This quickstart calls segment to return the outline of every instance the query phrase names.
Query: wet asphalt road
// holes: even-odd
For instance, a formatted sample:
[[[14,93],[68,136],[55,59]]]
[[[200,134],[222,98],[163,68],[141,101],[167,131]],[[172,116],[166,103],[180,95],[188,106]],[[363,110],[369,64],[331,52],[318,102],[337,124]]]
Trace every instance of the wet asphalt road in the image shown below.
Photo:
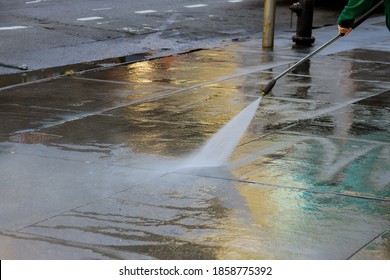
[[[259,41],[254,39],[220,48],[205,50],[124,65],[73,73],[61,77],[25,84],[3,86],[0,91],[0,259],[390,259],[390,169],[389,38],[382,16],[370,20],[343,41],[337,43],[278,82],[271,95],[263,99],[251,124],[226,166],[215,168],[182,169],[182,162],[206,142],[226,123],[259,96],[260,87],[310,50],[292,49],[289,36],[278,36],[275,51],[261,51]],[[333,27],[318,29],[318,44],[334,36]]]
[[[244,40],[249,37],[259,38],[262,32],[263,10],[263,1],[255,0],[208,0],[196,2],[188,0],[148,0],[140,1],[118,0],[86,0],[82,1],[70,0],[15,0],[0,2],[0,34],[1,38],[0,63],[17,66],[26,64],[30,70],[42,69],[141,53],[157,51],[164,55],[196,49],[217,47],[232,40]],[[296,27],[290,28],[290,12],[288,8],[292,1],[279,0],[277,12],[278,21],[276,33],[290,31],[290,37]],[[335,23],[339,10],[317,5],[315,13],[314,27],[320,27]],[[0,66],[0,74],[18,73],[21,71]]]

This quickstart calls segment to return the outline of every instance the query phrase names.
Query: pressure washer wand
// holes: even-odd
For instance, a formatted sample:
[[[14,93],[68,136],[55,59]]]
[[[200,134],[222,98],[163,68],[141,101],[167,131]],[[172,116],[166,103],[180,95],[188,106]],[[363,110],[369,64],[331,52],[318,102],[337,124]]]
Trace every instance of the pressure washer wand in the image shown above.
[[[339,39],[343,35],[338,35],[333,38],[318,48],[314,51],[303,58],[287,69],[271,80],[262,91],[262,95],[264,96],[268,94],[276,84],[277,80],[284,76],[292,70],[303,63],[310,58],[331,44],[335,41]]]
[[[270,93],[270,92],[273,88],[278,80],[285,75],[295,68],[300,65],[313,56],[339,39],[339,38],[344,36],[344,34],[339,34],[333,38],[303,58],[287,69],[282,72],[270,81],[261,92],[261,95],[264,96]],[[355,21],[353,26],[352,29],[354,29],[358,26],[368,18],[374,13],[376,9],[383,5],[383,1],[382,0],[374,6],[368,11],[360,17]]]

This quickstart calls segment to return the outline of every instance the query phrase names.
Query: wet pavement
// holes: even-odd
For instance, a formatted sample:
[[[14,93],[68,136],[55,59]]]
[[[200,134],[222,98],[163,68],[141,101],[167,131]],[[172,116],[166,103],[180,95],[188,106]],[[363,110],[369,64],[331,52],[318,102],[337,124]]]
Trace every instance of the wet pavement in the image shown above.
[[[272,94],[263,98],[251,125],[225,167],[182,169],[182,163],[216,133],[219,129],[259,96],[260,87],[311,50],[291,48],[291,39],[284,36],[277,37],[274,51],[262,51],[260,42],[254,39],[217,49],[198,51],[110,67],[97,67],[79,72],[60,69],[61,74],[45,80],[3,83],[0,92],[0,259],[390,259],[390,82],[388,78],[390,67],[390,40],[382,17],[371,19],[352,33],[277,82]],[[335,26],[318,30],[316,47],[334,36]]]

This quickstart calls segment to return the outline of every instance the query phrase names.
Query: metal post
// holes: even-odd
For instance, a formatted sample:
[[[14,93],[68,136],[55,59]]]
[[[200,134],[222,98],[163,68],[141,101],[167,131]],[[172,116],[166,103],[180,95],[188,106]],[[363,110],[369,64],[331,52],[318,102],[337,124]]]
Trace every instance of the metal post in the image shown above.
[[[275,19],[276,4],[276,0],[264,0],[264,21],[263,26],[262,47],[265,48],[273,48],[274,39]]]

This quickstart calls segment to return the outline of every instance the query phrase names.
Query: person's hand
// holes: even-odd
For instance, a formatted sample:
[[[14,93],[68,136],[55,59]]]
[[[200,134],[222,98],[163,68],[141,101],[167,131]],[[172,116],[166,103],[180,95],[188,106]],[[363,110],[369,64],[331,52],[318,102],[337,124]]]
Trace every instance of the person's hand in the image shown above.
[[[350,28],[341,27],[339,24],[338,27],[339,35],[343,36],[347,36],[352,30],[352,28],[348,27]]]

